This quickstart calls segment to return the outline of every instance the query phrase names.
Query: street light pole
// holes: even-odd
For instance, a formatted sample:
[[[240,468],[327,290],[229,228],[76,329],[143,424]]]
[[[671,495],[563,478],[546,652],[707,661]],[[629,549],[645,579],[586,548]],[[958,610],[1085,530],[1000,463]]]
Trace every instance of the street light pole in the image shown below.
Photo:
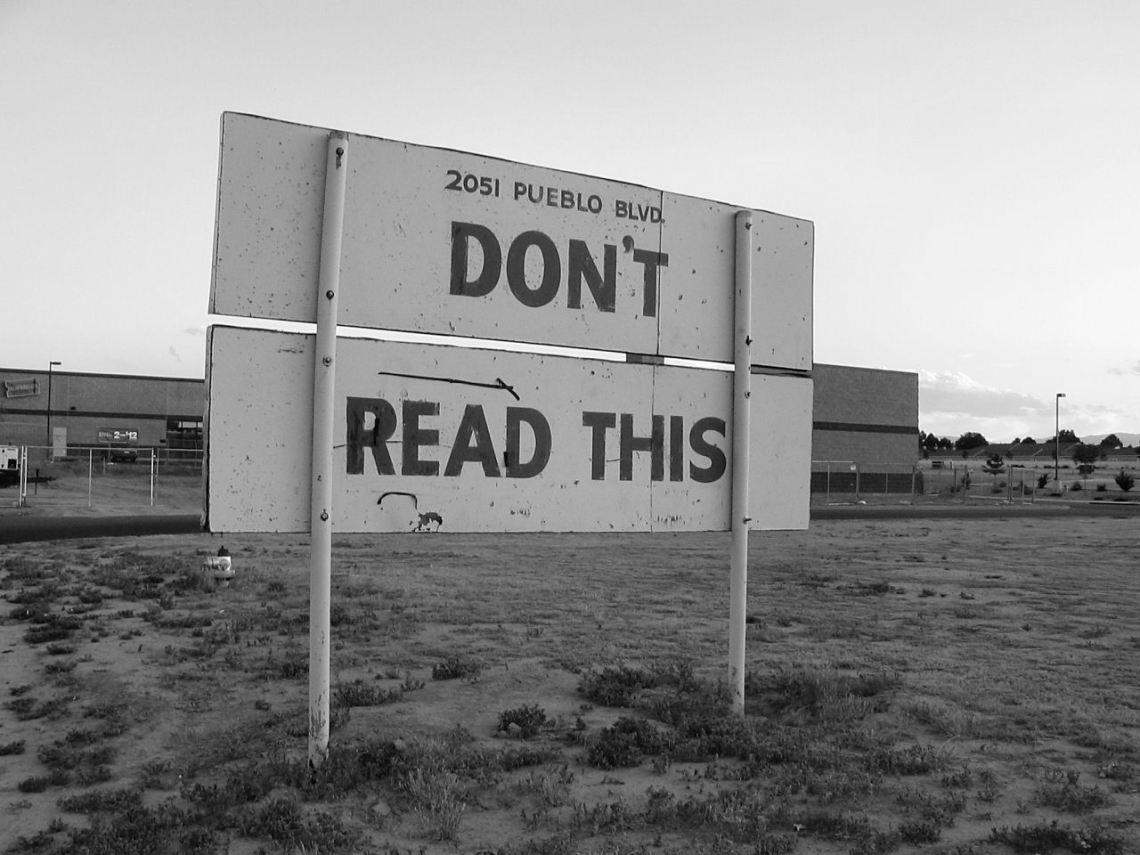
[[[48,448],[48,457],[52,456],[51,417],[52,391],[52,387],[53,367],[61,365],[61,361],[49,361],[48,384],[46,418],[46,444]]]
[[[1057,393],[1055,401],[1055,447],[1054,451],[1055,461],[1055,483],[1059,489],[1059,402],[1061,398],[1066,397],[1065,393]]]

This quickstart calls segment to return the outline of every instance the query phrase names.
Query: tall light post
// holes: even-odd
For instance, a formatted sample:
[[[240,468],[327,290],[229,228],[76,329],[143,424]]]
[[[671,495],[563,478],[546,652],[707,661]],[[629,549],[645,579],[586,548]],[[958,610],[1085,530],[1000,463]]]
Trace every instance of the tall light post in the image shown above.
[[[46,444],[48,448],[48,456],[52,457],[51,419],[52,385],[53,367],[61,365],[61,361],[49,361],[47,402],[46,417]]]
[[[1059,402],[1061,398],[1066,397],[1065,393],[1057,393],[1055,401],[1055,447],[1054,451],[1055,461],[1055,482],[1059,488]]]

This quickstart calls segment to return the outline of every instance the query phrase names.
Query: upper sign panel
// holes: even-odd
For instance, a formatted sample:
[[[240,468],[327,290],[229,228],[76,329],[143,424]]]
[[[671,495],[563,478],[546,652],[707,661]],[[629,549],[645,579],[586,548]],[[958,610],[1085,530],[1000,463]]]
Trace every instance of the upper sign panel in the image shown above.
[[[734,207],[612,181],[459,152],[350,134],[338,322],[343,325],[725,361],[733,360]],[[301,322],[314,322],[328,130],[227,112],[223,117],[211,313]],[[811,291],[813,226],[807,221],[757,211],[753,295],[756,363],[801,370],[811,369]]]

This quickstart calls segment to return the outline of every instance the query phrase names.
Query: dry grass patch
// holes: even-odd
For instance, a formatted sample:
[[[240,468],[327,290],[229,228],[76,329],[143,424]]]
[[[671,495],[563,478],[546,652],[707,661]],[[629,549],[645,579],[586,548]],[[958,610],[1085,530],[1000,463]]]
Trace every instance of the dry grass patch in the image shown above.
[[[756,535],[752,543],[745,718],[733,715],[725,685],[727,535],[339,536],[334,545],[333,735],[329,761],[316,772],[306,764],[308,555],[306,543],[278,535],[227,539],[239,575],[227,588],[205,583],[198,566],[220,543],[208,536],[66,543],[0,550],[1,633],[10,655],[0,719],[0,785],[10,793],[0,818],[4,846],[14,852],[160,852],[603,853],[736,853],[998,855],[1011,852],[1125,853],[1140,834],[1136,734],[1140,707],[1122,687],[1137,684],[1140,617],[1131,607],[1140,587],[1131,566],[1133,520],[1081,520],[1081,546],[1053,520],[815,524],[810,532]]]

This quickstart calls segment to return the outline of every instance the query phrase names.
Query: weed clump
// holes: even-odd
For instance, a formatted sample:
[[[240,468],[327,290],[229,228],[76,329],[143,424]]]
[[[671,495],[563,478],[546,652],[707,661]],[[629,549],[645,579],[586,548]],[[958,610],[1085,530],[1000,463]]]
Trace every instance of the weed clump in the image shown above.
[[[578,688],[579,692],[595,704],[611,707],[634,707],[647,690],[666,688],[678,694],[703,688],[694,675],[689,663],[669,663],[648,668],[624,666],[609,666],[599,672],[589,672],[583,675]]]
[[[25,751],[25,740],[19,740],[0,745],[0,756],[5,756],[23,754]]]
[[[316,811],[307,817],[300,805],[293,799],[283,797],[274,799],[263,805],[246,809],[238,819],[237,828],[244,835],[254,837],[266,837],[279,843],[290,851],[297,849],[304,851],[348,851],[354,847],[359,837],[358,833],[347,828],[340,819],[326,812]]]
[[[404,692],[402,688],[386,689],[382,687],[366,685],[362,680],[356,680],[350,683],[340,684],[333,689],[333,702],[339,706],[348,707],[368,707],[392,703],[402,700]]]
[[[1058,825],[1057,820],[1049,824],[995,828],[991,832],[988,842],[1007,845],[1020,854],[1061,849],[1074,853],[1089,853],[1093,855],[1124,855],[1125,849],[1122,841],[1097,828],[1072,829]]]
[[[902,748],[888,747],[879,748],[867,756],[866,763],[869,770],[877,773],[904,776],[915,776],[945,771],[954,759],[949,749],[920,744]]]
[[[670,747],[671,741],[648,721],[639,718],[621,717],[611,726],[604,729],[587,747],[587,761],[590,765],[603,769],[630,767],[638,765],[644,756],[662,754]]]
[[[1096,786],[1087,787],[1079,784],[1079,772],[1054,769],[1047,773],[1046,780],[1036,790],[1036,801],[1041,805],[1070,813],[1086,813],[1109,804],[1112,800],[1106,791]]]
[[[517,734],[520,738],[527,739],[537,735],[548,719],[544,710],[537,705],[528,705],[500,712],[498,723],[498,731],[513,735]]]
[[[445,680],[460,679],[468,681],[475,681],[485,668],[484,664],[478,660],[456,656],[450,656],[444,662],[433,665],[432,676],[433,680]]]

